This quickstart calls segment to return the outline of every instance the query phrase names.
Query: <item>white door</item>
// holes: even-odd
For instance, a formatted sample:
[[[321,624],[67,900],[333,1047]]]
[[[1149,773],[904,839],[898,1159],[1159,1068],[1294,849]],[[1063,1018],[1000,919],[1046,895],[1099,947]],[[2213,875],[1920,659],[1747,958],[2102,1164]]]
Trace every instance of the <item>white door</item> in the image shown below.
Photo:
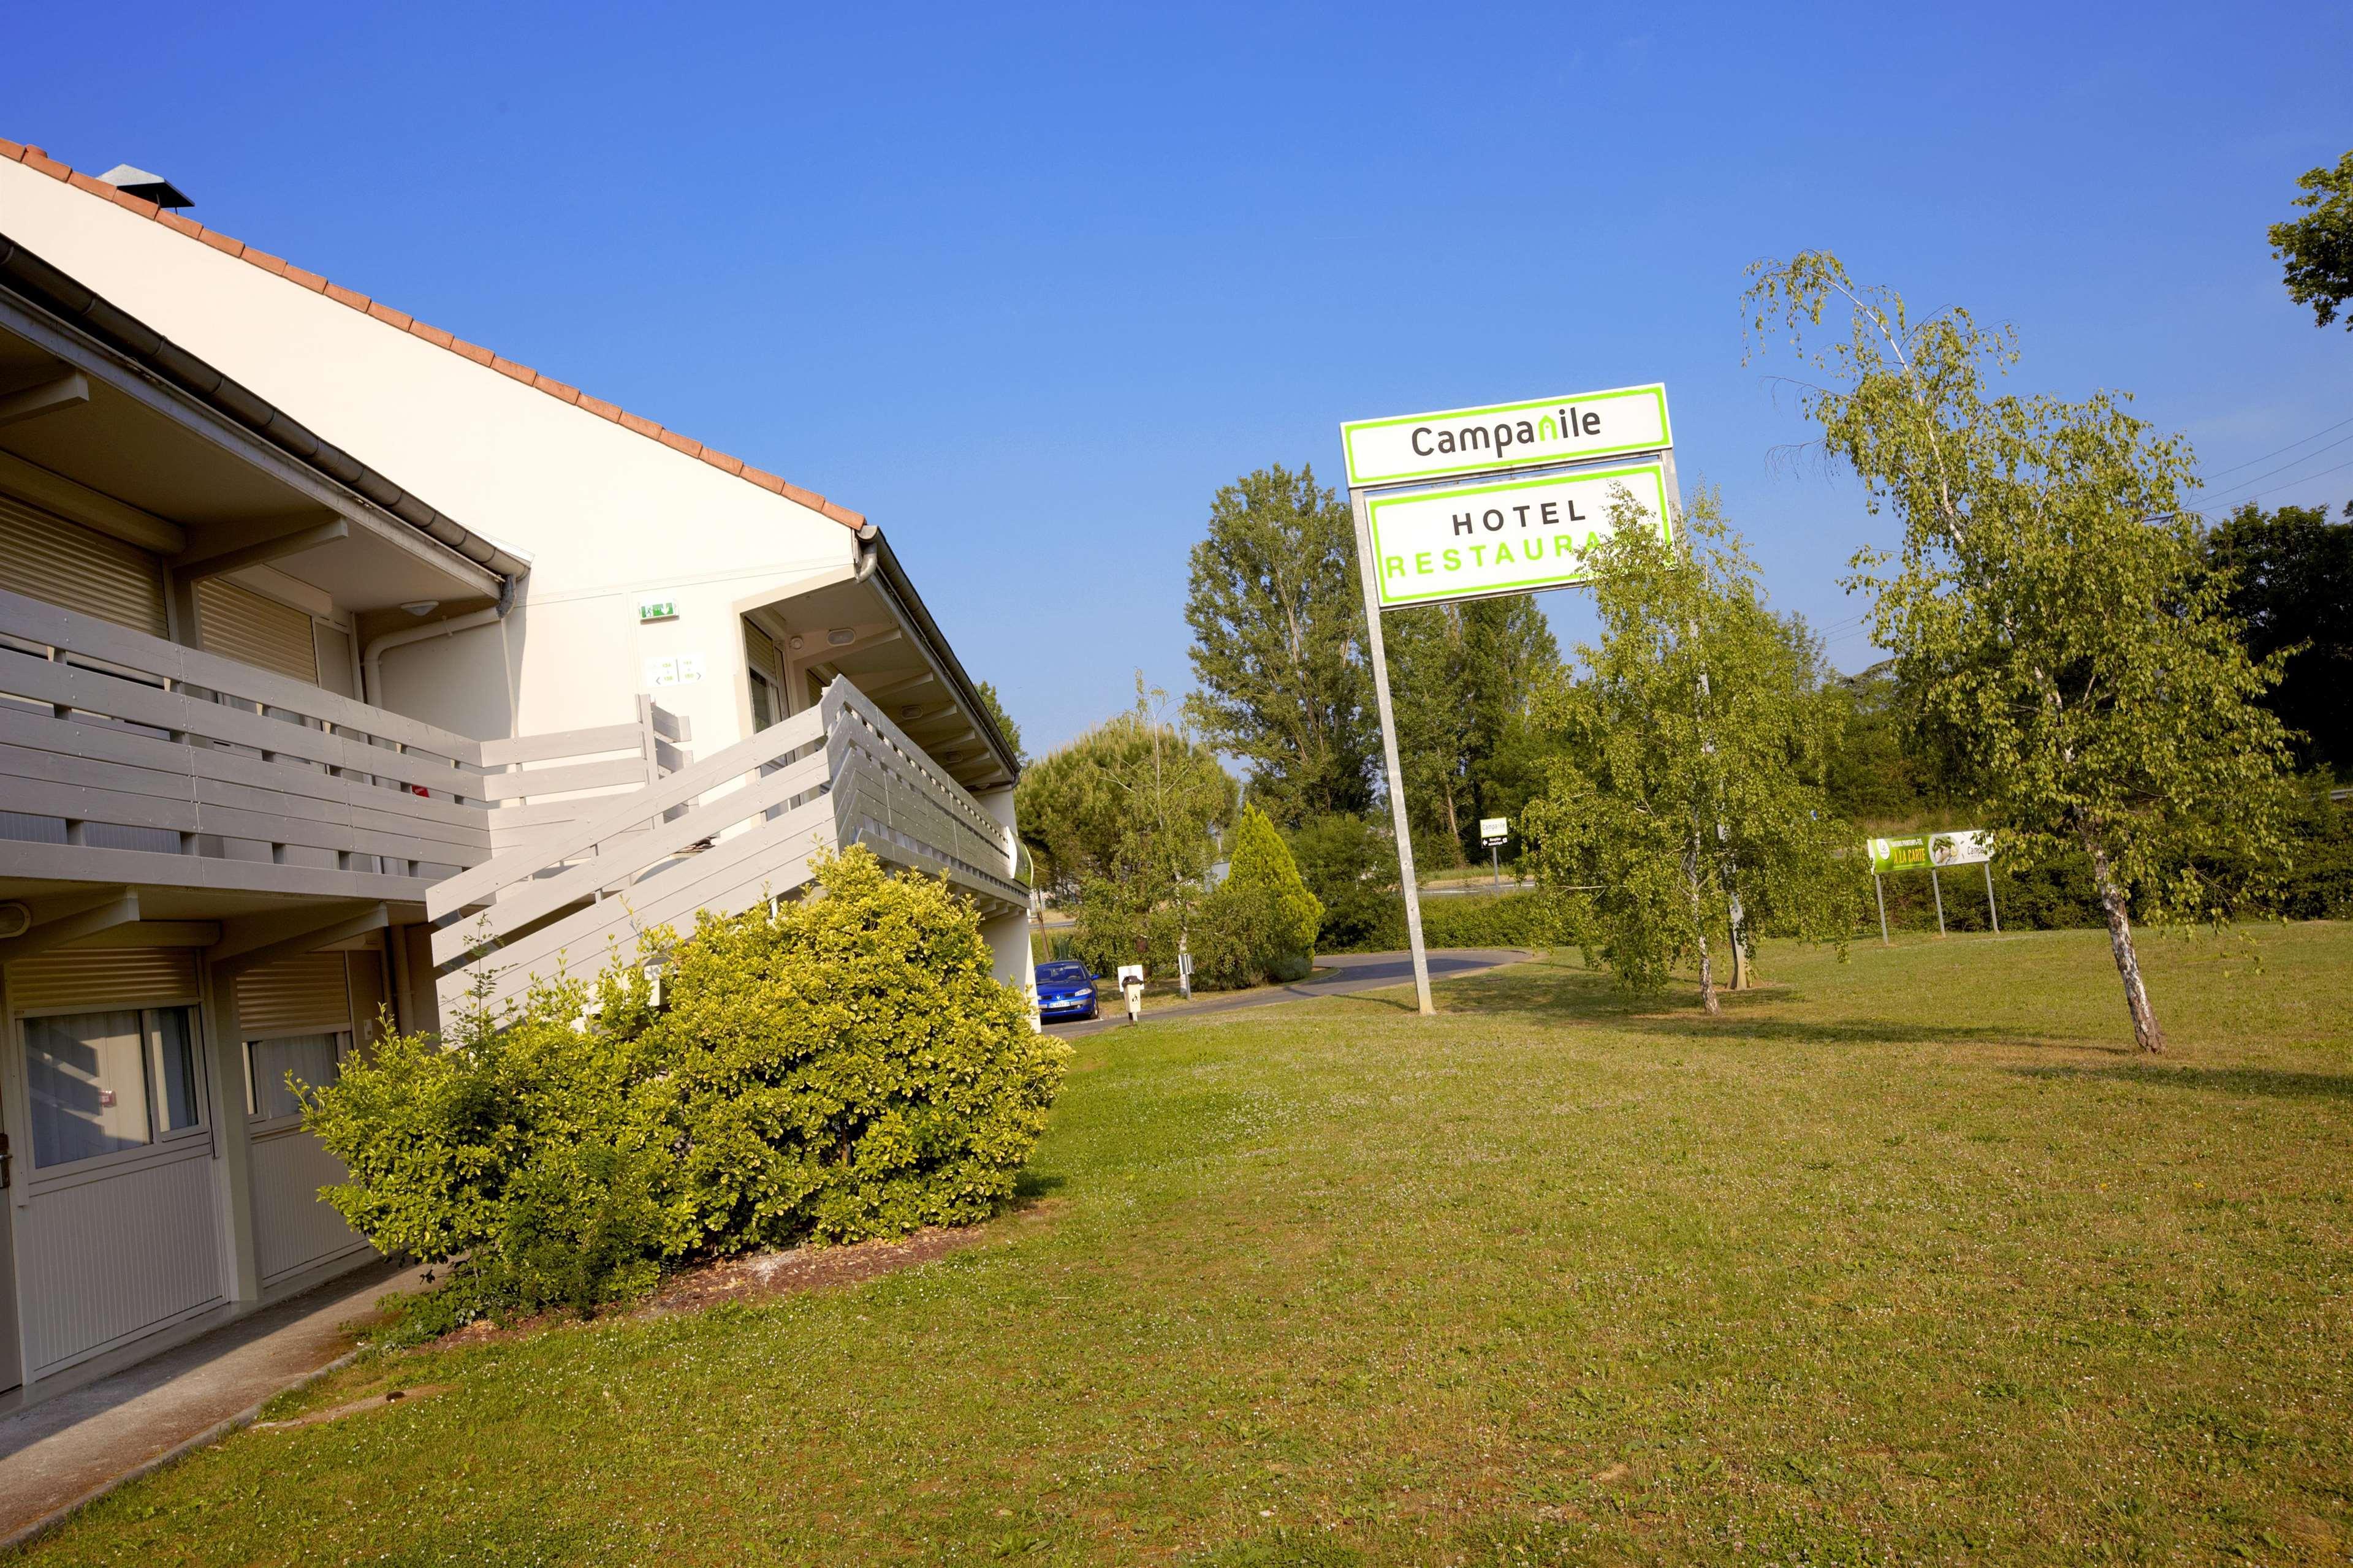
[[[12,1212],[16,1196],[15,1163],[5,1131],[0,1131],[0,1394],[21,1385],[22,1374],[15,1279]],[[5,1116],[0,1116],[0,1127],[5,1126]]]
[[[16,1025],[32,1147],[16,1151],[15,1181],[28,1184],[29,1205],[10,1212],[29,1289],[21,1303],[26,1359],[34,1376],[46,1376],[212,1307],[223,1298],[208,1106],[194,1005],[20,1014]]]
[[[333,1084],[353,1040],[350,967],[376,966],[374,993],[381,991],[380,954],[320,952],[290,958],[246,973],[237,980],[245,1073],[244,1109],[252,1152],[251,1198],[258,1268],[265,1292],[367,1253],[367,1245],[319,1194],[322,1187],[347,1181],[347,1170],[302,1125],[299,1087]]]
[[[365,1252],[367,1245],[319,1194],[322,1187],[348,1181],[349,1171],[301,1124],[301,1103],[288,1080],[315,1088],[333,1083],[351,1047],[351,1031],[338,1030],[248,1038],[245,1048],[248,1084],[248,1125],[252,1149],[251,1182],[258,1269],[265,1291],[336,1259]]]

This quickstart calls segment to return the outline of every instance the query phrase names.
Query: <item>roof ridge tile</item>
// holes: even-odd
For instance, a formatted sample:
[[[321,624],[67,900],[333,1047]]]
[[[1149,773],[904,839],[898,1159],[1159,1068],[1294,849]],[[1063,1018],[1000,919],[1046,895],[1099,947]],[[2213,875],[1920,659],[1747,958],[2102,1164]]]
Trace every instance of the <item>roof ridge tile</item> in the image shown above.
[[[318,275],[51,159],[42,148],[0,139],[0,162],[16,162],[112,203],[287,281],[322,294],[384,324],[504,374],[584,412],[612,422],[818,512],[852,530],[863,529],[868,520],[861,514],[720,451],[454,335]]]

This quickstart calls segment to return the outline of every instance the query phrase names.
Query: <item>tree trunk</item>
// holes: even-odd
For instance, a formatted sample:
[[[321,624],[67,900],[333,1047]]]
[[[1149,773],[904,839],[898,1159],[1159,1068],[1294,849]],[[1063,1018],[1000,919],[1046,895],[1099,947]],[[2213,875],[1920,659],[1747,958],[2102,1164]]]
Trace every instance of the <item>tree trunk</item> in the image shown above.
[[[1702,1004],[1705,1012],[1712,1016],[1721,1016],[1721,1005],[1713,979],[1711,952],[1703,928],[1698,938],[1698,965]]]
[[[2162,1032],[2149,1002],[2137,960],[2129,921],[2127,900],[2104,851],[2085,835],[2085,846],[2092,860],[2096,890],[2106,919],[2114,959],[2120,975],[2137,1049],[2146,1054],[2162,1054],[2165,1048]]]
[[[1721,1007],[1713,978],[1711,952],[1706,936],[1706,925],[1700,883],[1701,858],[1697,835],[1694,831],[1686,867],[1686,877],[1694,919],[1693,934],[1696,942],[1702,1005],[1709,1016],[1720,1016]]]

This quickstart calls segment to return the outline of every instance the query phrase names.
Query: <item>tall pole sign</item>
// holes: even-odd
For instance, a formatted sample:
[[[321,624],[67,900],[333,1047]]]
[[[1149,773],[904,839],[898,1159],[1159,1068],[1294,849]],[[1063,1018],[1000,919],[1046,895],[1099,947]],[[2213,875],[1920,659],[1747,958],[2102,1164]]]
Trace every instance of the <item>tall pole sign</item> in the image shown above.
[[[1434,1013],[1381,619],[1386,609],[1562,587],[1589,580],[1583,560],[1588,542],[1609,522],[1612,501],[1622,489],[1672,541],[1672,519],[1678,505],[1665,388],[1655,384],[1560,397],[1351,422],[1341,426],[1390,803],[1419,1012]]]

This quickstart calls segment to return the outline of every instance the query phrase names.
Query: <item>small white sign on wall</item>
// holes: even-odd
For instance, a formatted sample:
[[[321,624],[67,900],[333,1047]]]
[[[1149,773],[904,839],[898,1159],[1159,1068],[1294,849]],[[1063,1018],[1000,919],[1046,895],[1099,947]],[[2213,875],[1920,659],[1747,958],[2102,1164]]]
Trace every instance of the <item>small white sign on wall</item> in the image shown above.
[[[701,681],[704,676],[704,658],[698,653],[645,658],[643,662],[643,683],[651,689]]]

